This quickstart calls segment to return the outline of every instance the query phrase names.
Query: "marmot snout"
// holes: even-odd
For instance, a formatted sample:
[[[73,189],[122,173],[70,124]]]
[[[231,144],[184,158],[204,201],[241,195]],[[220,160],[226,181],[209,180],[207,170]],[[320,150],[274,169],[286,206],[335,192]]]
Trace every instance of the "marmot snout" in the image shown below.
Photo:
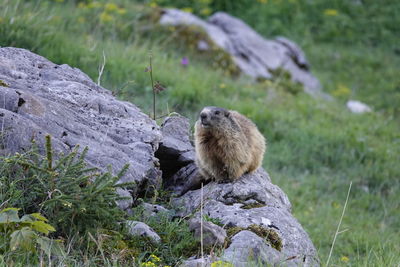
[[[217,107],[205,107],[200,113],[199,118],[195,126],[195,135],[196,163],[202,175],[217,181],[234,181],[246,173],[254,172],[261,164],[265,150],[265,139],[259,131],[254,123],[238,112]]]

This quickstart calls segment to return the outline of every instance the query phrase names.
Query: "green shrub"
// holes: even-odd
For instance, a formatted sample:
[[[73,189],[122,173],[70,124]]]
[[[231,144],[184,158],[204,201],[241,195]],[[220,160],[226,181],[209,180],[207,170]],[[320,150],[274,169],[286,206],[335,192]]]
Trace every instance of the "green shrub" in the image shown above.
[[[97,169],[87,167],[84,159],[87,149],[83,150],[78,157],[78,146],[68,155],[57,155],[51,148],[50,136],[46,136],[46,157],[41,156],[35,146],[29,152],[22,154],[17,153],[13,156],[0,158],[0,203],[4,202],[7,207],[18,207],[25,213],[33,213],[39,211],[50,220],[51,224],[55,226],[59,235],[68,236],[72,234],[83,233],[101,228],[112,229],[118,229],[118,222],[123,220],[123,212],[117,207],[116,201],[123,199],[114,191],[119,187],[126,186],[126,184],[115,184],[126,171],[127,165],[118,175],[114,176],[109,172],[99,173]]]

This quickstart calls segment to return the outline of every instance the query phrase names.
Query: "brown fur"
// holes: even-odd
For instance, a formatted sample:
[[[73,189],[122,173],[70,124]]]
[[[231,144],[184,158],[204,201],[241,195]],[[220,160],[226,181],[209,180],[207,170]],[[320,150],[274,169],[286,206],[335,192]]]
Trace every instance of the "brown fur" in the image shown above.
[[[196,122],[195,131],[196,163],[202,175],[217,181],[232,181],[236,180],[244,174],[253,172],[261,165],[266,146],[264,137],[258,130],[255,124],[238,112],[216,107],[205,107],[200,114],[199,120]]]

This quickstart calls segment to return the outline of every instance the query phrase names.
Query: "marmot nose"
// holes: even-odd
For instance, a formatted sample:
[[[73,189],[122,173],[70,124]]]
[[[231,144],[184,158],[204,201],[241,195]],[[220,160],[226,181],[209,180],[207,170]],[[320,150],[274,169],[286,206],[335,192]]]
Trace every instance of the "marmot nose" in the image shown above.
[[[207,114],[205,113],[201,113],[200,116],[201,120],[203,120],[207,119]]]

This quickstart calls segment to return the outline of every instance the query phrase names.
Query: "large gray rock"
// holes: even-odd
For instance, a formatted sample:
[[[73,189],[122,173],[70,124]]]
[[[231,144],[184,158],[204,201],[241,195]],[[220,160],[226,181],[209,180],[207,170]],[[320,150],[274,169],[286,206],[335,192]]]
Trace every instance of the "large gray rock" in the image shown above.
[[[225,51],[230,54],[233,60],[243,73],[255,78],[262,78],[271,79],[274,71],[280,68],[288,71],[291,75],[293,81],[303,84],[306,92],[312,95],[317,95],[327,97],[327,95],[321,93],[320,84],[317,78],[312,75],[309,70],[309,65],[304,54],[298,46],[293,42],[283,37],[279,37],[274,40],[268,40],[264,38],[242,21],[224,12],[218,12],[209,17],[208,21],[204,21],[192,14],[176,9],[164,9],[163,13],[159,21],[161,25],[194,25],[203,29],[208,35],[212,42]],[[201,47],[206,47],[204,44],[205,40],[201,40]]]
[[[0,106],[1,154],[25,151],[31,147],[31,140],[34,138],[42,151],[44,146],[45,135],[51,135],[53,146],[58,151],[67,152],[77,145],[82,148],[88,146],[89,150],[86,159],[89,165],[105,170],[109,165],[113,166],[113,171],[118,172],[126,163],[130,163],[130,168],[120,182],[136,182],[132,192],[119,192],[125,196],[136,194],[138,190],[145,190],[149,184],[159,187],[161,180],[161,172],[156,166],[158,160],[153,156],[161,139],[161,134],[157,124],[132,104],[115,99],[109,91],[97,85],[85,74],[78,69],[65,65],[57,65],[40,56],[23,49],[13,48],[0,48],[0,78],[7,86],[0,86]],[[131,202],[120,203],[122,208],[128,208]]]
[[[203,187],[203,213],[212,218],[217,219],[228,228],[235,228],[242,232],[255,227],[267,231],[271,231],[278,236],[280,246],[272,246],[260,236],[256,238],[248,233],[242,234],[236,234],[226,252],[228,256],[222,258],[226,260],[231,259],[235,264],[235,259],[240,262],[253,253],[248,248],[256,248],[261,261],[271,264],[279,264],[285,259],[291,259],[284,263],[305,266],[318,266],[319,264],[316,251],[306,232],[291,214],[291,205],[287,197],[281,189],[272,183],[267,173],[261,168],[254,173],[245,175],[235,183],[220,184],[212,182]],[[186,192],[182,197],[175,198],[173,202],[180,216],[187,216],[194,213],[198,217],[201,203],[201,189]],[[231,258],[230,251],[236,251],[237,258]],[[249,245],[264,242],[265,246]],[[249,246],[242,245],[247,243]]]
[[[228,183],[220,184],[212,182],[204,186],[203,191],[204,198],[207,204],[219,202],[230,207],[229,209],[237,210],[235,207],[264,206],[275,207],[290,212],[291,205],[287,197],[278,186],[272,184],[268,175],[261,167],[255,173],[245,175],[240,179],[233,183]],[[200,190],[191,190],[181,197],[174,199],[177,203],[182,204],[184,208],[179,211],[179,216],[185,216],[195,211],[200,206],[201,198],[200,196],[201,192]],[[262,221],[254,221],[253,218],[247,218],[248,224],[241,220],[238,220],[240,224],[233,223],[232,225],[246,227],[251,224],[260,222]],[[247,211],[249,209],[238,209]],[[212,212],[219,212],[216,210]]]

